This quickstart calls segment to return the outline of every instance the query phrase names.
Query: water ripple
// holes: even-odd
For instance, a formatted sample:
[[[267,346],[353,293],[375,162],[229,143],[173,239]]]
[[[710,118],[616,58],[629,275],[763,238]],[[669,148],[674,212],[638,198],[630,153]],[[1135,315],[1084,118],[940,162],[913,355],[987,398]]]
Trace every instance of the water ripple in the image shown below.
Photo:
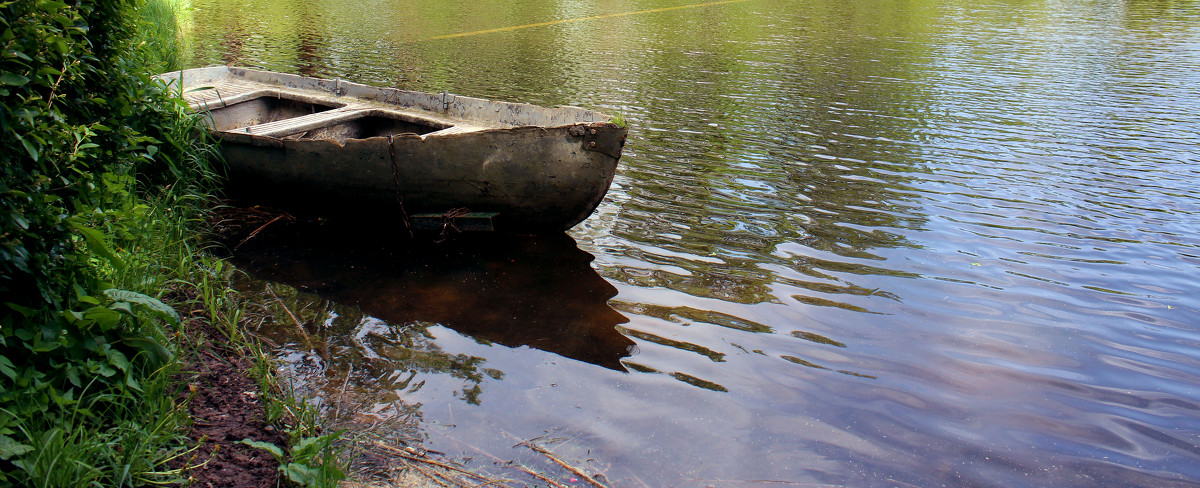
[[[481,383],[482,405],[423,414],[486,438],[485,427],[532,435],[563,428],[597,448],[588,453],[617,465],[609,479],[650,485],[733,484],[747,480],[858,486],[1200,486],[1200,362],[1194,353],[1200,336],[1200,66],[1200,9],[1192,2],[1079,2],[943,1],[884,6],[859,0],[794,3],[758,0],[429,41],[432,36],[682,5],[668,0],[603,3],[521,1],[508,4],[402,2],[343,9],[345,1],[277,8],[262,0],[247,0],[242,12],[198,0],[195,62],[235,62],[387,85],[547,104],[572,104],[621,113],[632,130],[614,186],[595,215],[572,232],[597,274],[619,291],[609,304],[627,321],[615,326],[637,352],[618,361],[628,373],[579,365],[520,348],[508,350],[448,334],[429,344],[497,365],[507,377]],[[462,380],[428,377],[428,389],[413,394],[430,406],[447,402],[431,392],[462,392]],[[501,452],[512,444],[475,440]]]

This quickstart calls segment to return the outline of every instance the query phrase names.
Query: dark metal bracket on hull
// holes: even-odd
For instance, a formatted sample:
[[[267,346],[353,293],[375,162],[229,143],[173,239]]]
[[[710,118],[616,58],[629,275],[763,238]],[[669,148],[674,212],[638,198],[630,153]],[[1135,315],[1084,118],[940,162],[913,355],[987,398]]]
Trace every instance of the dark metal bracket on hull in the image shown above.
[[[583,125],[574,125],[568,129],[570,134],[577,136],[583,136],[583,148],[586,150],[599,152],[615,158],[619,158],[621,154],[625,140],[625,136],[620,132],[605,130],[598,130],[595,128],[589,128]]]
[[[448,212],[444,213],[422,213],[409,216],[410,225],[414,231],[443,231],[448,225],[462,232],[491,232],[495,230],[493,219],[497,216],[498,212],[479,212],[457,213]]]

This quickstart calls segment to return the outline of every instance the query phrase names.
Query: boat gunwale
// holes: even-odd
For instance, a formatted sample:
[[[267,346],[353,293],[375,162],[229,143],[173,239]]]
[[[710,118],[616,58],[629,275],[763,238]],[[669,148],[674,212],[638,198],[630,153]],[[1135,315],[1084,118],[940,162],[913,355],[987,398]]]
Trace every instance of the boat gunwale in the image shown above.
[[[440,94],[374,86],[334,79],[327,79],[230,66],[212,66],[165,73],[156,77],[170,84],[178,82],[180,93],[185,96],[192,95],[189,106],[194,112],[205,113],[265,97],[273,97],[308,103],[327,105],[335,108],[313,114],[222,130],[209,129],[215,134],[228,139],[245,140],[239,136],[250,135],[255,139],[268,138],[283,140],[286,136],[373,115],[440,128],[424,134],[400,133],[391,137],[407,137],[415,135],[421,139],[449,137],[474,132],[488,132],[527,128],[551,129],[560,127],[613,125],[611,117],[600,112],[572,106],[544,107],[527,103],[492,100],[451,94],[446,92]],[[463,104],[498,107],[495,111],[539,111],[547,118],[557,115],[574,115],[575,119],[591,119],[569,122],[541,124],[507,124],[445,114],[456,103],[460,110],[471,110]],[[223,98],[217,84],[224,82],[250,88]],[[422,97],[428,103],[440,97],[441,114],[420,103]],[[201,85],[209,83],[215,86],[188,93],[187,85]],[[212,89],[217,100],[195,96]],[[308,117],[300,124],[283,123],[301,117]],[[399,101],[407,99],[418,103],[401,105]],[[350,138],[345,140],[364,140],[387,136],[375,136],[370,138]],[[312,140],[329,140],[344,145],[345,141],[330,139],[307,139]],[[269,124],[275,125],[264,130],[253,129]],[[290,86],[294,84],[312,86]]]

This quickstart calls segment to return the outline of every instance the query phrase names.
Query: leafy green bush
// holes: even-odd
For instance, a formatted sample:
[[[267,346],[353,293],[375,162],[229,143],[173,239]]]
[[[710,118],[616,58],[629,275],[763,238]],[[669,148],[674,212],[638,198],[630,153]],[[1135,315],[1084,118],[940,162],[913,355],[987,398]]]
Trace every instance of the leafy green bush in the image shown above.
[[[283,449],[271,443],[244,439],[240,442],[249,446],[267,451],[280,463],[279,472],[297,486],[308,488],[332,488],[337,486],[339,481],[345,479],[345,474],[339,466],[340,462],[333,444],[342,436],[341,431],[317,437],[304,437],[298,440],[285,455]]]
[[[132,0],[0,0],[0,485],[35,486],[134,485],[162,475],[155,468],[172,454],[155,445],[178,434],[167,425],[179,412],[165,389],[174,363],[165,334],[179,322],[163,303],[146,294],[115,289],[114,284],[151,291],[137,276],[147,271],[139,252],[156,209],[141,202],[179,201],[182,187],[210,185],[214,177],[191,139],[194,132],[180,105],[167,99],[168,88],[154,82],[144,68],[161,62],[137,59],[130,14],[138,7]]]

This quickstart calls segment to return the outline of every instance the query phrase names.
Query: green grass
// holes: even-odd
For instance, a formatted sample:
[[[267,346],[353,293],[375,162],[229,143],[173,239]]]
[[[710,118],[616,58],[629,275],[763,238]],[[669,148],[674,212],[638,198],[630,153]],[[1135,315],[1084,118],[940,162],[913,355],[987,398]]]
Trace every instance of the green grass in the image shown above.
[[[190,13],[188,0],[146,0],[137,9],[138,26],[134,44],[135,48],[142,51],[144,56],[153,61],[151,64],[156,73],[178,70],[183,66],[185,48],[183,32],[188,25],[187,19]]]

